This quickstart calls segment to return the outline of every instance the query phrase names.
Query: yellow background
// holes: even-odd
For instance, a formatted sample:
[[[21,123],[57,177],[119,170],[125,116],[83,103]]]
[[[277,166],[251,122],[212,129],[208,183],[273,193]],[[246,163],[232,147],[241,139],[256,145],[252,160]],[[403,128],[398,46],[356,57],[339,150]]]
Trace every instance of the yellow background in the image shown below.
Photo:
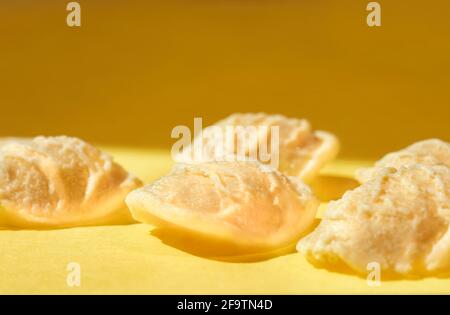
[[[66,25],[66,0],[47,1],[16,0],[0,2],[0,98],[1,114],[0,135],[70,134],[97,143],[169,148],[173,141],[169,134],[174,126],[182,124],[192,126],[194,116],[203,117],[206,125],[237,111],[264,111],[309,118],[315,127],[335,132],[343,142],[341,157],[373,158],[423,138],[438,137],[449,140],[450,94],[450,2],[446,0],[414,1],[382,1],[382,27],[369,28],[366,23],[368,0],[310,0],[288,1],[250,0],[80,1],[82,28],[71,28]]]
[[[341,159],[328,168],[329,175],[349,176],[360,163],[347,163],[344,159],[372,159],[423,138],[437,137],[450,141],[450,2],[445,0],[415,1],[382,1],[382,27],[370,29],[366,24],[366,0],[264,1],[251,0],[193,1],[81,1],[82,28],[71,28],[66,25],[66,1],[17,0],[0,2],[0,136],[22,136],[64,134],[79,136],[90,142],[106,145],[118,161],[147,182],[164,174],[170,167],[171,161],[166,151],[173,142],[169,135],[174,126],[182,124],[191,126],[195,117],[203,117],[206,125],[235,112],[262,111],[309,118],[315,127],[336,133],[342,141]],[[368,287],[364,278],[315,268],[296,253],[250,263],[227,262],[201,257],[149,234],[150,227],[140,224],[122,226],[90,227],[44,231],[8,230],[0,232],[0,293],[362,293],[450,293],[449,279],[428,278],[420,280],[383,281],[381,287]],[[82,287],[73,289],[66,285],[67,264],[72,261],[80,263],[82,268]],[[340,177],[333,177],[323,195],[339,193],[353,185]]]

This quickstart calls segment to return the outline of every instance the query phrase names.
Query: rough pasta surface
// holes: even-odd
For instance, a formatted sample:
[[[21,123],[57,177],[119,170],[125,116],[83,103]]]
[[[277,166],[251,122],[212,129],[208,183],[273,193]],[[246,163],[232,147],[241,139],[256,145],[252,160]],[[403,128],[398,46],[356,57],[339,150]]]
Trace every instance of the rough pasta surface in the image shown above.
[[[319,203],[308,187],[295,177],[288,177],[258,162],[212,162],[208,163],[177,165],[170,174],[150,184],[132,192],[127,196],[126,201],[135,219],[139,221],[154,224],[161,220],[189,230],[228,241],[240,245],[276,247],[296,242],[300,236],[311,226]]]
[[[65,136],[51,137],[44,137],[40,136],[32,139],[5,139],[0,142],[0,226],[30,227],[61,227],[91,224],[100,224],[109,218],[118,215],[120,211],[127,211],[124,203],[124,199],[127,193],[141,185],[140,181],[114,162],[111,157],[85,142],[79,139]]]
[[[236,113],[205,129],[201,137],[197,136],[194,142],[203,141],[203,148],[201,157],[194,156],[194,145],[187,148],[176,158],[180,162],[186,163],[199,162],[212,162],[224,157],[235,156],[242,156],[247,157],[252,156],[250,152],[258,152],[257,160],[265,164],[270,164],[267,160],[262,158],[261,152],[273,152],[271,145],[274,135],[271,128],[278,127],[278,134],[279,170],[290,176],[297,176],[306,181],[312,179],[326,163],[334,159],[339,151],[339,142],[333,134],[322,131],[313,131],[309,122],[305,119],[290,118],[280,115],[271,115],[263,113]],[[227,132],[231,132],[233,141],[224,142]],[[219,142],[216,133],[218,127],[222,135]],[[257,134],[255,138],[248,136],[253,129]],[[269,148],[264,150],[261,148]]]
[[[406,167],[380,169],[374,177],[359,187],[346,193],[342,199],[330,203],[322,221],[315,231],[300,241],[297,247],[309,260],[326,266],[344,264],[361,273],[366,273],[368,263],[378,262],[382,270],[405,275],[424,275],[450,271],[450,168],[443,165],[429,166],[417,164]]]
[[[385,167],[392,167],[397,169],[403,166],[410,166],[416,164],[429,165],[429,166],[442,164],[450,168],[450,143],[437,139],[430,139],[417,142],[399,151],[390,153],[386,155],[381,159],[375,163],[374,167],[370,168],[363,168],[356,171],[356,179],[362,183],[369,180]]]

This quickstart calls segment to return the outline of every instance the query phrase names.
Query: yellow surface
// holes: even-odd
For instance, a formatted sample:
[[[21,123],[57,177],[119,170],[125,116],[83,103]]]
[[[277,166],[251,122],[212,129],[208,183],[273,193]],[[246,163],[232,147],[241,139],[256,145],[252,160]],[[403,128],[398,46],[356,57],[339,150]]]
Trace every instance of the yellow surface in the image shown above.
[[[420,139],[436,137],[449,141],[450,91],[450,20],[448,16],[450,1],[382,1],[382,27],[370,29],[366,24],[368,0],[249,1],[245,0],[175,0],[81,1],[82,28],[69,28],[66,24],[66,1],[40,0],[18,1],[0,1],[0,136],[69,135],[81,137],[89,142],[169,148],[175,142],[170,137],[172,128],[180,124],[192,127],[194,117],[202,117],[206,126],[234,112],[265,111],[310,119],[314,127],[334,132],[342,142],[341,158],[377,159],[384,153],[402,148]],[[199,248],[185,248],[186,241],[159,231],[150,235],[148,226],[136,224],[125,226],[108,226],[46,231],[0,231],[0,292],[83,293],[88,292],[219,293],[392,292],[450,292],[450,280],[435,279],[383,282],[381,288],[369,288],[363,278],[316,269],[295,253],[250,263],[233,263],[198,257]],[[147,181],[164,174],[171,165],[166,153],[157,151],[115,150],[116,158]],[[359,163],[341,161],[329,166],[312,186],[323,200],[335,198],[345,189],[357,184],[347,177]],[[69,288],[66,284],[66,267],[69,262],[80,262],[82,270],[81,288]]]
[[[318,269],[311,265],[298,253],[290,252],[274,257],[233,257],[229,261],[207,258],[207,253],[199,254],[194,243],[187,247],[186,241],[157,231],[150,232],[152,228],[142,224],[89,227],[42,231],[18,230],[0,230],[0,293],[206,293],[411,293],[450,293],[450,279],[429,278],[418,280],[398,280],[382,281],[380,287],[369,287],[363,277]],[[119,162],[148,182],[170,170],[171,159],[165,151],[125,149],[109,149]],[[347,189],[357,184],[348,177],[355,168],[366,163],[340,160],[324,169],[323,174],[313,186],[324,199],[335,197]],[[67,265],[71,262],[79,263],[81,268],[81,287],[68,287],[66,283]]]

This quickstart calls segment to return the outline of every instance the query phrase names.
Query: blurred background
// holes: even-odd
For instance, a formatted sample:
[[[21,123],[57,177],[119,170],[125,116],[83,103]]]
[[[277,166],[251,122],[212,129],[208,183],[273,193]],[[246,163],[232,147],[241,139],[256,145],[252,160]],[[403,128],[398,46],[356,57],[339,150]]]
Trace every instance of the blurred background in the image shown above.
[[[341,158],[376,158],[388,151],[400,148],[417,140],[432,137],[450,140],[450,1],[379,1],[382,9],[382,27],[368,27],[366,23],[368,1],[350,0],[256,1],[236,0],[94,1],[80,0],[82,26],[71,28],[66,25],[66,1],[2,0],[0,4],[0,101],[1,111],[0,136],[24,136],[64,134],[77,136],[99,144],[168,148],[175,142],[170,137],[171,129],[179,124],[193,126],[193,117],[203,117],[205,124],[210,124],[234,112],[268,112],[308,118],[315,128],[335,132],[342,140]]]

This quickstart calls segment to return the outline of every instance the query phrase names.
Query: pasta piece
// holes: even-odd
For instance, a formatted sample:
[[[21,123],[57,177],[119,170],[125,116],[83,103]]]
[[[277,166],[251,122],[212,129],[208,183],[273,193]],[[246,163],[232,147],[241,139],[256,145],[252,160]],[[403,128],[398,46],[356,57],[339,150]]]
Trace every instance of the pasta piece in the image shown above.
[[[408,275],[425,275],[450,271],[450,168],[442,165],[428,166],[418,164],[407,167],[380,169],[374,177],[359,187],[346,193],[340,200],[330,203],[319,226],[313,232],[298,243],[297,249],[312,262],[329,267],[339,265],[345,265],[360,273],[366,273],[368,264],[378,262],[382,270],[390,273]]]
[[[287,118],[281,115],[270,115],[262,113],[248,113],[244,114],[238,113],[230,116],[205,129],[202,135],[195,138],[193,143],[202,141],[201,157],[195,155],[194,146],[189,146],[176,157],[177,162],[187,163],[210,162],[224,160],[234,157],[241,157],[252,158],[266,164],[271,164],[274,160],[262,156],[275,152],[274,148],[278,148],[277,166],[280,171],[290,176],[297,176],[305,181],[309,181],[316,176],[321,168],[328,162],[335,158],[339,150],[339,143],[336,137],[330,133],[322,131],[312,131],[309,122],[304,119]],[[272,127],[277,127],[279,132],[273,133]],[[220,138],[216,136],[218,129],[221,133]],[[274,135],[278,135],[277,140]]]
[[[63,227],[105,223],[111,218],[126,214],[127,210],[124,204],[124,199],[127,193],[141,185],[140,181],[114,162],[111,157],[79,139],[65,136],[51,137],[44,137],[40,136],[32,139],[7,139],[0,142],[0,225],[16,227]]]
[[[127,196],[126,201],[135,219],[142,222],[158,225],[169,224],[241,246],[260,247],[278,247],[293,243],[310,228],[314,220],[319,203],[308,187],[295,177],[287,177],[280,173],[257,162],[212,162],[187,165],[177,165],[170,174],[150,184],[132,192]]]

